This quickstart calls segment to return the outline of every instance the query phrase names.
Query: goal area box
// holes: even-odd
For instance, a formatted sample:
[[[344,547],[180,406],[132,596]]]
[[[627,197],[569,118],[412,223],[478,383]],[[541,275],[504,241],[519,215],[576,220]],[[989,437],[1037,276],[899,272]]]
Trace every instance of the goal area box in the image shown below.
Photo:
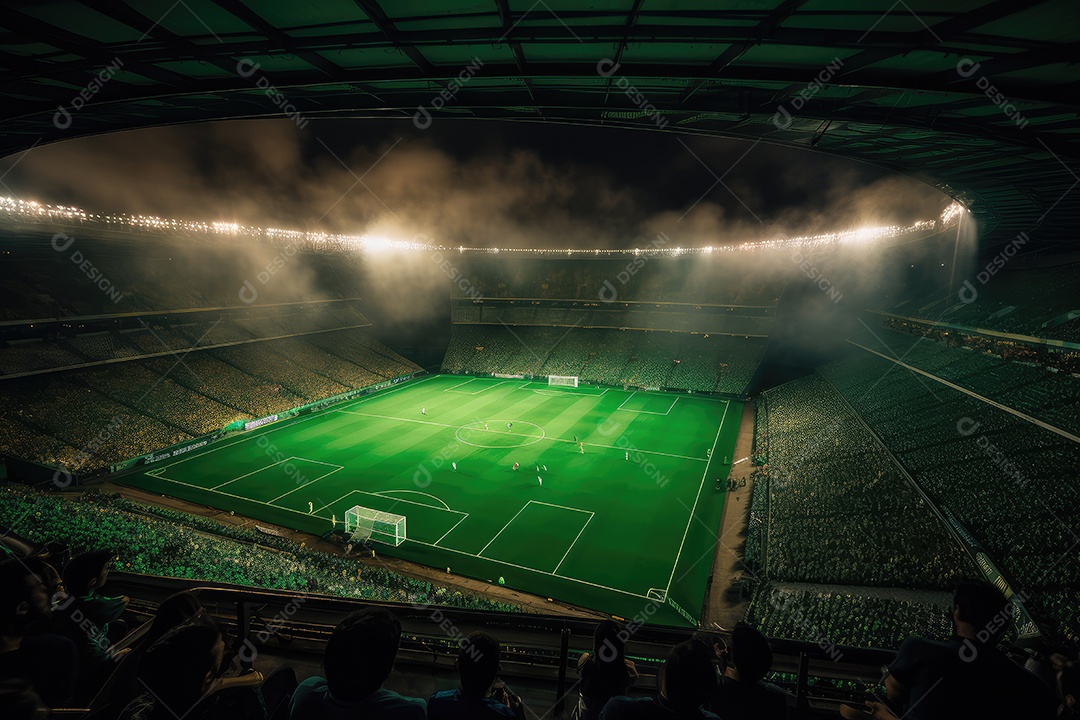
[[[548,377],[548,385],[551,386],[574,387],[574,388],[578,387],[578,376],[562,376],[552,375]]]
[[[357,505],[346,511],[345,518],[345,531],[351,535],[353,540],[367,540],[380,542],[395,546],[401,545],[406,540],[406,516],[379,511]]]

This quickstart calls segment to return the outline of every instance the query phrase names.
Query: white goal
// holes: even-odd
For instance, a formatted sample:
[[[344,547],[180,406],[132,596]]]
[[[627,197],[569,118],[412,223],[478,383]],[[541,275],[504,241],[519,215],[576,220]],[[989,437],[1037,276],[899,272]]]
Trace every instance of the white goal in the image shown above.
[[[406,540],[406,516],[378,511],[357,505],[346,511],[345,518],[345,531],[350,534],[353,541],[371,540],[397,546]]]
[[[578,376],[562,376],[552,375],[548,377],[548,386],[578,387]]]

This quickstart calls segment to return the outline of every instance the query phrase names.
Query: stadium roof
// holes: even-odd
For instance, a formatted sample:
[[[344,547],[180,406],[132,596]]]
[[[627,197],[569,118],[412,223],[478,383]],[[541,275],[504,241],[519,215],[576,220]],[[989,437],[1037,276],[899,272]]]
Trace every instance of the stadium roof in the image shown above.
[[[970,207],[990,244],[1026,231],[1035,242],[1073,241],[1080,216],[1080,125],[1076,122],[1080,83],[1080,4],[1069,0],[698,0],[674,3],[651,0],[477,0],[326,0],[319,2],[236,0],[59,0],[2,3],[0,51],[4,156],[42,143],[116,130],[208,120],[265,117],[402,118],[420,125],[453,117],[602,125],[745,139],[806,148],[864,161],[927,180]]]

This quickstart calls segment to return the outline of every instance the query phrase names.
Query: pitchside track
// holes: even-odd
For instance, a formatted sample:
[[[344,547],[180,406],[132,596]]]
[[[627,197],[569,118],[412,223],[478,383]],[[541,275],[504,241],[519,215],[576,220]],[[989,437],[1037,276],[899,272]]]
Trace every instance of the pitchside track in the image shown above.
[[[124,479],[131,485],[303,531],[324,534],[335,516],[341,530],[347,509],[357,505],[407,517],[407,540],[398,547],[378,545],[382,552],[453,572],[506,585],[628,618],[681,626],[694,625],[700,614],[725,496],[714,487],[727,476],[741,415],[741,403],[696,395],[634,392],[588,386],[555,389],[536,382],[436,375],[408,382],[331,409],[264,427]]]

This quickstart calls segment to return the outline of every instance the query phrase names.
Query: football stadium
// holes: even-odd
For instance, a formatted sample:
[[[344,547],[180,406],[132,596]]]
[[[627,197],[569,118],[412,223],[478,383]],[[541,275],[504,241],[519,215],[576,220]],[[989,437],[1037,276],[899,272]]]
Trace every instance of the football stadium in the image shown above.
[[[1080,714],[1080,154],[1076,91],[1080,7],[1066,0],[669,2],[309,2],[214,0],[130,3],[3,2],[0,159],[0,717],[105,720],[371,718],[1043,718]]]

